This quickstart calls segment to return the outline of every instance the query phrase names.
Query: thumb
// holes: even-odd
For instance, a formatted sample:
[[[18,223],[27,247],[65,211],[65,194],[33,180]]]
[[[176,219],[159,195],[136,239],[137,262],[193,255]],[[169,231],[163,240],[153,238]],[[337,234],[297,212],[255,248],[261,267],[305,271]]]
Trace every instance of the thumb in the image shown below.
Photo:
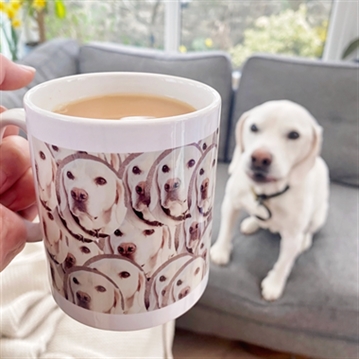
[[[13,90],[21,88],[29,84],[33,80],[35,73],[35,69],[31,67],[23,65],[17,64],[11,61],[4,56],[0,54],[0,90]]]
[[[2,271],[11,261],[17,254],[21,252],[25,245],[26,241],[27,234],[27,230],[24,222],[21,217],[4,206],[0,204],[0,271]]]

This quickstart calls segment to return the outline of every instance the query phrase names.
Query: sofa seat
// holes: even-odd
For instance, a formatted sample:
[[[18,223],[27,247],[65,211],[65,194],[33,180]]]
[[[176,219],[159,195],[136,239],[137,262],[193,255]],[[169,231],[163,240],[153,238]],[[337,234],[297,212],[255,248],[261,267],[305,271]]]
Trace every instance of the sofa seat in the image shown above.
[[[230,263],[223,267],[211,264],[209,284],[199,303],[188,313],[177,320],[177,326],[203,333],[241,340],[275,349],[280,348],[284,351],[328,358],[356,358],[358,341],[358,239],[352,227],[357,226],[358,214],[358,188],[332,183],[330,189],[330,206],[328,219],[324,228],[314,236],[312,248],[299,257],[290,276],[283,297],[271,304],[261,298],[260,283],[277,259],[279,251],[279,236],[263,230],[251,235],[246,236],[240,233],[240,221],[247,216],[244,212],[236,227],[233,252]],[[228,165],[219,162],[216,189],[216,198],[214,212],[213,242],[217,237],[219,230],[221,205],[228,176]]]

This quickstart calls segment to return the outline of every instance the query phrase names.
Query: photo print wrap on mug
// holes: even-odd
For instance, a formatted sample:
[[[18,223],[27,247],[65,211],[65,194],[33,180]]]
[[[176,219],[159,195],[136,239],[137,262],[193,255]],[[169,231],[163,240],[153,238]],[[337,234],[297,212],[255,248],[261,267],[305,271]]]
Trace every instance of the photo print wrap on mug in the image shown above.
[[[201,283],[209,269],[209,253],[212,231],[212,210],[214,199],[218,130],[205,139],[182,147],[155,152],[116,154],[73,151],[43,142],[33,137],[32,141],[39,200],[39,212],[43,229],[45,246],[50,265],[50,272],[53,290],[75,305],[90,311],[112,314],[132,314],[148,312],[163,308],[183,299]]]

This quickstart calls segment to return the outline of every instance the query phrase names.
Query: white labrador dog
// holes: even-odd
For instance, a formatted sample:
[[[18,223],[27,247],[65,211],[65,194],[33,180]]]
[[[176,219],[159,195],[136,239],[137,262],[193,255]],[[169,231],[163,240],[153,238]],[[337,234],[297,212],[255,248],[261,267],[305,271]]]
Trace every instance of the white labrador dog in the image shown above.
[[[176,225],[182,222],[190,216],[189,211],[189,204],[188,202],[190,181],[196,167],[197,162],[201,157],[201,151],[196,145],[189,145],[184,147],[178,148],[168,152],[164,151],[165,156],[159,158],[160,160],[158,164],[156,162],[156,169],[153,177],[153,181],[148,181],[146,186],[150,186],[150,195],[151,201],[149,206],[150,210],[160,221],[169,225]]]
[[[232,231],[241,209],[245,209],[251,216],[241,223],[241,231],[246,234],[253,233],[261,227],[280,234],[281,238],[279,257],[273,268],[262,282],[262,295],[267,301],[277,300],[282,294],[288,277],[297,257],[311,246],[313,234],[323,226],[327,216],[329,189],[329,178],[327,165],[319,155],[322,141],[322,129],[308,111],[301,106],[287,100],[267,102],[243,114],[236,127],[236,146],[233,158],[229,168],[230,177],[227,183],[225,196],[222,205],[222,217],[218,239],[211,249],[211,258],[214,263],[224,265],[228,263],[232,247],[231,243]]]
[[[144,312],[146,311],[145,304],[145,289],[147,280],[143,271],[140,267],[130,260],[112,255],[104,255],[95,257],[85,264],[90,268],[92,268],[109,277],[118,287],[124,298],[124,314],[130,314]]]
[[[107,276],[91,268],[78,267],[74,267],[67,275],[64,282],[67,283],[67,299],[73,303],[85,309],[103,313],[114,314],[124,314],[124,299],[122,294],[117,285]]]
[[[108,234],[113,232],[122,222],[126,213],[126,208],[124,202],[124,188],[121,180],[110,166],[96,157],[85,154],[77,154],[63,160],[59,168],[57,178],[57,195],[60,215],[66,220],[68,227],[73,221],[73,217],[77,218],[79,224],[78,229],[71,228],[71,231],[75,233],[80,229],[90,232],[90,235],[96,237],[100,234]],[[72,224],[71,227],[77,227]]]

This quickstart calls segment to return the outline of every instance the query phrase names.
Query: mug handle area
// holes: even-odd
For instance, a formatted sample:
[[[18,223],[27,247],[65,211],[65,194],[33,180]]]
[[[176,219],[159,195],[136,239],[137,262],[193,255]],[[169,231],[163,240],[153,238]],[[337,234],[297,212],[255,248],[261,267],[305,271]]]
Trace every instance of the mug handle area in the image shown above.
[[[9,125],[14,125],[18,127],[27,133],[27,130],[25,117],[25,113],[24,109],[20,108],[13,109],[7,110],[0,114],[0,145],[5,131],[5,127]],[[27,242],[36,242],[42,240],[42,233],[40,223],[36,222],[31,222],[23,218],[22,219],[26,227],[27,233]]]

